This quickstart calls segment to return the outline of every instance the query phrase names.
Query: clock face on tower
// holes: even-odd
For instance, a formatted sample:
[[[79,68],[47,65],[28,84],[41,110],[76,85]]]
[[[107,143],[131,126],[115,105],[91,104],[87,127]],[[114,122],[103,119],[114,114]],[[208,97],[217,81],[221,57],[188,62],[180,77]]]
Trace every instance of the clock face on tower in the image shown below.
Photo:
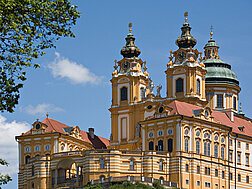
[[[122,64],[122,68],[124,72],[125,70],[125,72],[129,69],[130,65],[131,64],[127,61],[124,61]]]
[[[177,61],[179,62],[183,62],[184,61],[186,57],[186,53],[184,51],[180,51],[177,55]]]

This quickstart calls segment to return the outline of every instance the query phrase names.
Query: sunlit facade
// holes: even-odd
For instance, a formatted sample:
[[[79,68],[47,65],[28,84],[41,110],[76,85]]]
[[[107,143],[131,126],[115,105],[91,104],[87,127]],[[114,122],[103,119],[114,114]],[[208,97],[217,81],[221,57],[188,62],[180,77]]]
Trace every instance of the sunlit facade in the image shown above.
[[[109,110],[111,114],[111,135],[110,140],[95,135],[93,127],[87,132],[81,131],[78,126],[71,127],[47,117],[46,120],[34,122],[32,129],[28,132],[16,137],[19,144],[19,188],[68,188],[81,187],[88,183],[106,182],[125,179],[133,181],[139,179],[144,182],[152,182],[157,179],[164,184],[181,188],[195,189],[204,188],[220,189],[231,188],[251,188],[252,178],[252,126],[251,119],[246,117],[238,106],[239,94],[241,90],[238,79],[229,64],[220,59],[219,52],[219,47],[213,38],[213,32],[210,33],[210,39],[204,47],[204,55],[194,47],[198,41],[191,34],[191,28],[186,17],[185,22],[181,28],[181,34],[176,41],[178,49],[170,52],[169,60],[164,71],[166,76],[166,88],[158,85],[154,93],[155,86],[147,70],[147,63],[138,57],[141,53],[140,49],[135,45],[135,38],[130,27],[129,33],[126,37],[126,44],[121,51],[123,58],[115,63],[111,81],[112,87],[112,104]],[[165,90],[166,95],[162,98],[160,90]]]

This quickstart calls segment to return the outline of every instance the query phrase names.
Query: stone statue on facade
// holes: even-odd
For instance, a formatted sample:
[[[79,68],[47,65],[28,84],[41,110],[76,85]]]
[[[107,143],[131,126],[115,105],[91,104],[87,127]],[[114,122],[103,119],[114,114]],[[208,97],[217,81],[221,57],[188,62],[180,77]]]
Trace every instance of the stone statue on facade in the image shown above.
[[[162,88],[162,85],[157,85],[157,92],[156,97],[161,97],[161,96],[160,92]]]

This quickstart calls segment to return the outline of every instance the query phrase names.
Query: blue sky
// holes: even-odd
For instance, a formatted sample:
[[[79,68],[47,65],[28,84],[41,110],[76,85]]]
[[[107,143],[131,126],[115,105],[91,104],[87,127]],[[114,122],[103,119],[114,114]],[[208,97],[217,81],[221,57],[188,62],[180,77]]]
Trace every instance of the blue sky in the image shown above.
[[[10,161],[11,165],[7,170],[13,175],[16,170],[16,144],[13,136],[30,129],[31,125],[37,118],[42,121],[48,111],[49,117],[71,126],[77,125],[83,130],[87,131],[88,127],[94,127],[96,134],[109,138],[110,132],[110,114],[108,110],[111,103],[111,90],[110,81],[115,59],[121,60],[120,50],[125,43],[125,38],[128,32],[128,23],[133,22],[133,33],[136,38],[136,44],[142,51],[140,57],[147,62],[148,71],[155,84],[163,84],[162,96],[165,94],[165,72],[170,50],[176,50],[175,41],[181,32],[180,28],[184,22],[184,12],[189,11],[188,21],[192,28],[191,34],[198,40],[196,47],[199,51],[203,51],[203,47],[210,37],[210,25],[214,27],[214,38],[220,47],[219,58],[232,65],[232,70],[237,74],[242,90],[240,94],[240,100],[243,104],[243,110],[248,117],[252,117],[252,100],[249,96],[252,92],[251,83],[252,77],[251,46],[252,42],[251,33],[252,29],[251,14],[252,1],[247,0],[239,1],[204,1],[200,0],[190,1],[152,1],[148,0],[126,1],[110,0],[106,1],[90,0],[73,0],[72,3],[77,4],[82,15],[73,29],[76,35],[75,39],[65,38],[56,43],[57,48],[48,50],[46,55],[34,61],[41,64],[41,68],[28,70],[28,78],[21,92],[21,97],[14,113],[2,113],[0,119],[0,127],[3,132],[0,135],[1,152],[0,156]],[[13,181],[2,188],[17,188],[16,175]]]

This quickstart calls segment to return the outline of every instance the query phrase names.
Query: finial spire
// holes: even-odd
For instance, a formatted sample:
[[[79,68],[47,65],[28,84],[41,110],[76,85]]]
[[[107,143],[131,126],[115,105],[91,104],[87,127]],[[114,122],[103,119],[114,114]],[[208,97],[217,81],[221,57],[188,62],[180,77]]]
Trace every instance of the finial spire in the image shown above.
[[[47,111],[46,115],[47,119],[49,115]]]
[[[213,27],[212,24],[210,28],[211,30],[210,35],[212,40],[213,32]]]
[[[130,34],[132,31],[131,26],[132,28],[132,23],[129,23],[129,30]]]
[[[240,101],[240,105],[239,109],[238,114],[242,116],[245,116],[245,114],[242,110],[242,103]]]
[[[184,13],[185,21],[186,23],[188,19],[187,20],[188,12],[186,12]]]

